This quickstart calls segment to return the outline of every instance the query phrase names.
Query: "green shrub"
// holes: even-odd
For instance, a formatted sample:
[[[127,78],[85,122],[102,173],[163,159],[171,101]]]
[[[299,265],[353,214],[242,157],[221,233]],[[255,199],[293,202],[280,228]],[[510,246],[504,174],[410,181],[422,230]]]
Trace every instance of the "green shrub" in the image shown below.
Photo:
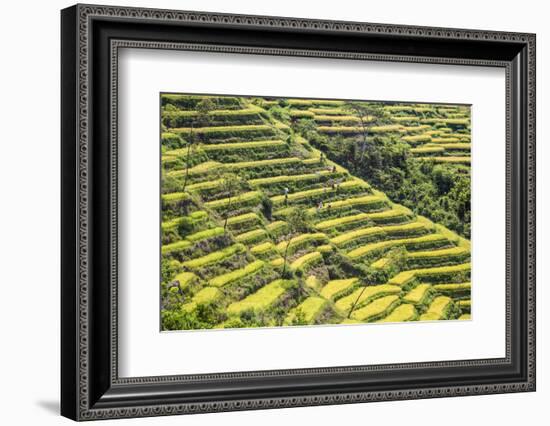
[[[213,126],[236,125],[242,125],[259,124],[263,123],[261,114],[263,110],[259,108],[255,107],[253,108],[222,110],[216,110],[208,112],[209,125]],[[171,111],[163,112],[162,117],[162,123],[169,128],[184,128],[194,126],[199,127],[199,113],[195,110],[180,110],[178,111]]]
[[[168,149],[175,149],[180,148],[182,147],[184,143],[180,136],[176,134],[168,132],[163,132],[161,135],[161,140],[162,146]]]
[[[241,101],[239,97],[223,96],[188,95],[176,94],[161,94],[161,106],[164,107],[168,105],[172,105],[180,109],[189,110],[195,109],[200,102],[210,98],[217,107],[222,107],[228,109],[230,108],[241,109]]]

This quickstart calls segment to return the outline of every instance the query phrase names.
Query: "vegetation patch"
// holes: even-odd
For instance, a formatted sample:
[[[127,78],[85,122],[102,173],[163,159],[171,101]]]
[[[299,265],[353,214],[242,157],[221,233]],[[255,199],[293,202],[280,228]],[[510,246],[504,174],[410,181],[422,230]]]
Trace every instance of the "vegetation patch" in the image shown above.
[[[320,293],[324,298],[332,300],[336,300],[352,292],[356,288],[360,281],[356,278],[350,278],[348,279],[342,279],[329,281],[322,289]]]
[[[422,247],[436,247],[448,244],[448,240],[441,234],[430,234],[422,236],[402,239],[386,240],[368,244],[357,248],[347,253],[348,256],[353,259],[359,259],[367,257],[370,255],[383,253],[394,247],[402,246],[410,250]]]
[[[419,269],[404,271],[389,280],[388,283],[402,286],[411,282],[417,278],[431,282],[435,282],[439,279],[452,282],[453,278],[465,276],[470,274],[471,267],[471,263],[464,263],[464,264],[448,266]]]
[[[253,327],[428,320],[469,319],[471,307],[470,259],[471,161],[470,108],[465,106],[329,100],[162,94],[160,130],[161,154],[161,330]]]
[[[357,288],[354,292],[347,296],[343,297],[336,302],[335,306],[339,311],[348,315],[351,310],[363,306],[380,297],[391,295],[399,295],[403,289],[395,285],[383,284],[381,285],[368,286]]]
[[[423,304],[429,299],[432,292],[432,286],[429,284],[420,284],[413,289],[409,292],[403,297],[403,301],[406,302],[411,303],[415,305]]]
[[[218,276],[210,280],[209,285],[216,287],[221,287],[227,284],[238,280],[251,275],[261,270],[264,266],[264,261],[258,260],[247,265],[243,268],[238,269],[228,273]]]
[[[452,299],[448,297],[444,296],[438,296],[433,300],[428,309],[425,313],[420,316],[420,320],[431,320],[448,319],[453,312],[454,305]]]
[[[292,281],[288,280],[279,279],[261,288],[261,289],[242,300],[231,304],[227,308],[228,315],[239,315],[249,310],[255,312],[261,312],[266,310],[277,303],[287,290],[292,283]]]
[[[389,313],[396,307],[400,304],[400,300],[398,296],[394,295],[390,295],[375,300],[369,304],[362,308],[353,311],[350,318],[366,322],[375,321],[385,316]]]
[[[218,262],[231,256],[235,254],[241,253],[247,250],[243,244],[235,244],[222,250],[220,250],[198,258],[183,262],[182,265],[187,268],[192,269],[197,269],[210,264]]]
[[[413,321],[418,319],[418,313],[413,304],[405,303],[397,307],[387,316],[377,322],[400,322]]]
[[[322,261],[322,256],[320,252],[315,251],[304,255],[300,257],[291,263],[290,268],[293,270],[305,270],[310,267]]]
[[[295,309],[291,311],[285,320],[285,325],[299,325],[312,324],[323,312],[326,308],[328,304],[327,300],[316,296],[311,296],[307,298],[299,305]]]

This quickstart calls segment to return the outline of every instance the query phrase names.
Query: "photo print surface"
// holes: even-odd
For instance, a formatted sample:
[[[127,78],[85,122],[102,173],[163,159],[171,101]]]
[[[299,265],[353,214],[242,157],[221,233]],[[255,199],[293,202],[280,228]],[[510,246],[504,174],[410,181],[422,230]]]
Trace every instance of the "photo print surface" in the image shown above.
[[[161,197],[161,224],[160,319],[162,331],[357,324],[471,319],[470,256],[471,177],[470,168],[471,134],[471,107],[466,105],[396,102],[160,93]]]

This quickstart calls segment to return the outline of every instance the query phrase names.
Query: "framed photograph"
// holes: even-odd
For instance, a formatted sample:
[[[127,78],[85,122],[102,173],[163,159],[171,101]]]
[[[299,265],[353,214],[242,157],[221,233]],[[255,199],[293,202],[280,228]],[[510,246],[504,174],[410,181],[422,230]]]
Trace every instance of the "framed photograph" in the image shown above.
[[[62,292],[62,415],[77,420],[133,417],[531,391],[535,391],[535,35],[515,33],[115,7],[78,5],[62,10]]]

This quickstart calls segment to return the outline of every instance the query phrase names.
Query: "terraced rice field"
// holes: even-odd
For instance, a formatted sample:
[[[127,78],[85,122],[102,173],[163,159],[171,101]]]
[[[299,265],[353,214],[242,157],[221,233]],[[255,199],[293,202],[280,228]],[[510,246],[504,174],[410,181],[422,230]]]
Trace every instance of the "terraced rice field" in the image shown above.
[[[369,134],[389,134],[409,144],[411,154],[419,161],[443,162],[468,166],[470,157],[470,116],[468,107],[418,104],[389,104],[384,106],[384,121],[354,114],[343,100],[274,99],[166,94],[161,97],[162,144],[161,309],[163,330],[255,327],[469,319],[471,311],[470,244],[468,240],[390,200],[386,195],[331,161],[296,129],[297,120],[309,119],[318,132],[340,138],[361,137],[364,122],[370,122]],[[284,106],[286,114],[276,113],[273,106]]]

